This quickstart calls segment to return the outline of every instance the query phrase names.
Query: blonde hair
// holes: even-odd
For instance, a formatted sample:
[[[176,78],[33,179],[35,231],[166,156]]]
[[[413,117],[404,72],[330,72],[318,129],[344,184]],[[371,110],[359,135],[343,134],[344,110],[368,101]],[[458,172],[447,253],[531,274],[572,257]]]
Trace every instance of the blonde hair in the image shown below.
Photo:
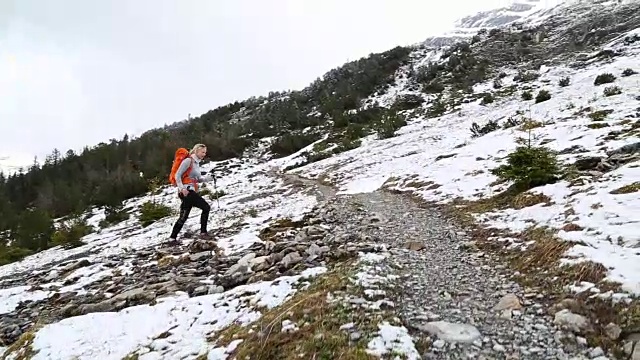
[[[206,145],[202,144],[196,144],[194,146],[190,152],[190,154],[195,154],[196,152],[197,151],[203,148],[206,148]]]

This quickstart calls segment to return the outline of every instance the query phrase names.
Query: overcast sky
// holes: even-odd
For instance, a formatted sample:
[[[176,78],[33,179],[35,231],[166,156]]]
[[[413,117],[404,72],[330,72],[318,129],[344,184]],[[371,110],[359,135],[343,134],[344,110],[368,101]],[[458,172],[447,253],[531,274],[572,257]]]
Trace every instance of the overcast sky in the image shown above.
[[[63,152],[115,138],[119,139],[126,133],[137,135],[146,130],[203,113],[220,105],[277,90],[300,89],[329,70],[351,60],[400,45],[412,44],[448,29],[456,19],[482,10],[508,4],[507,0],[225,0],[37,0],[0,0],[0,157],[9,155],[14,161],[30,163],[35,155],[42,160],[55,146]]]

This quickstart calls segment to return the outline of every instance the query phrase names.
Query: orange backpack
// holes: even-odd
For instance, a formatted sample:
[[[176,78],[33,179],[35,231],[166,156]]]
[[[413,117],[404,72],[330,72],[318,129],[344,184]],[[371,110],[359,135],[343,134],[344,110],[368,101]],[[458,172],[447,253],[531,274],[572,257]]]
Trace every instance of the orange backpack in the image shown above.
[[[185,148],[178,148],[175,153],[174,159],[169,177],[169,182],[175,186],[176,182],[175,175],[182,161],[190,155],[188,150]],[[183,176],[183,184],[188,178],[188,176],[191,170],[191,164],[185,172]]]

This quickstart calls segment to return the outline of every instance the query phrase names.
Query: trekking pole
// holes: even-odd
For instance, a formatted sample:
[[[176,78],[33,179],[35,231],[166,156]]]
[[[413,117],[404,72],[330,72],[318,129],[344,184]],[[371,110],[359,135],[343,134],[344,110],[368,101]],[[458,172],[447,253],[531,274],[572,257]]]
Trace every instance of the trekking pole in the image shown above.
[[[218,210],[220,210],[219,199],[220,194],[218,193],[217,186],[217,180],[214,174],[213,178],[214,186],[214,190],[216,195],[216,199],[217,205]]]

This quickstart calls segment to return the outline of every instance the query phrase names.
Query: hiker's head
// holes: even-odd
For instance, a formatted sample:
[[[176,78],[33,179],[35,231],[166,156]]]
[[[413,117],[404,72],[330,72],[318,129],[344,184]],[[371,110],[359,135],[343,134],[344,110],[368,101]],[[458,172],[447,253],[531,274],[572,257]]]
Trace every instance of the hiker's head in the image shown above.
[[[207,150],[206,146],[203,144],[196,144],[189,153],[194,154],[200,159],[202,159],[206,156]]]

